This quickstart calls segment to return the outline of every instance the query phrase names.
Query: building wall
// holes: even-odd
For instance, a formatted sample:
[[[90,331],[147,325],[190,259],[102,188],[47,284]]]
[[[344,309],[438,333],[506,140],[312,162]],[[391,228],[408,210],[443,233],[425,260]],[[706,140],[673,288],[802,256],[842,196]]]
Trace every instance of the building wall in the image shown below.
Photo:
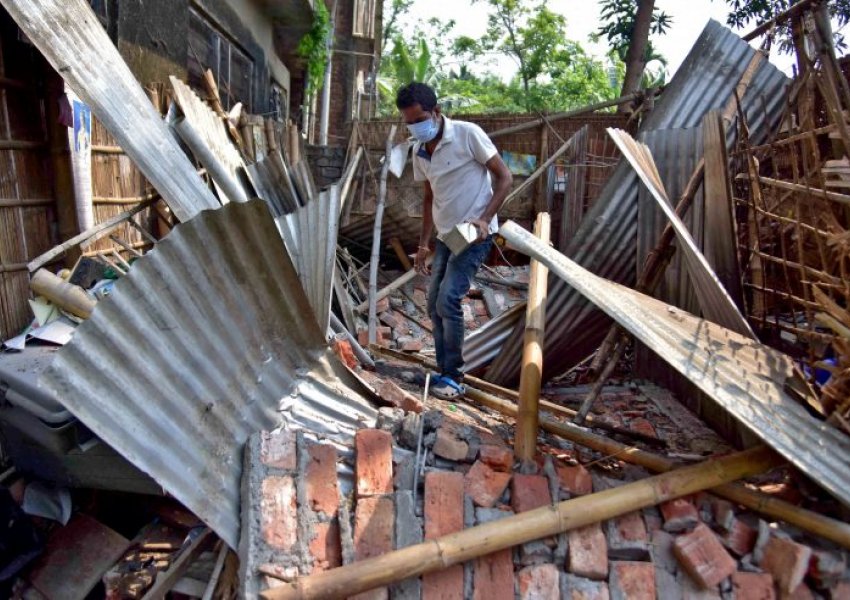
[[[254,66],[252,87],[253,105],[250,110],[255,113],[269,112],[270,79],[274,79],[288,94],[290,87],[290,72],[277,56],[274,49],[272,20],[256,0],[143,0],[116,0],[109,29],[113,31],[117,47],[141,84],[165,83],[171,75],[186,79],[189,54],[188,42],[191,6],[210,21],[246,54],[252,59]]]

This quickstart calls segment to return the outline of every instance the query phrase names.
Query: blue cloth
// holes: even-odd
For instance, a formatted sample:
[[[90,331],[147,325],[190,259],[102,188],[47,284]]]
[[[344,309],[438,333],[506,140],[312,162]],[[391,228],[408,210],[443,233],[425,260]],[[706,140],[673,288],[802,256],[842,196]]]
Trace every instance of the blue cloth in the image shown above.
[[[443,242],[437,240],[435,253],[431,268],[431,281],[428,296],[428,310],[432,322],[437,364],[441,374],[458,382],[462,381],[464,325],[462,306],[462,300],[469,290],[473,277],[488,255],[492,246],[492,235],[485,240],[473,244],[456,257]]]

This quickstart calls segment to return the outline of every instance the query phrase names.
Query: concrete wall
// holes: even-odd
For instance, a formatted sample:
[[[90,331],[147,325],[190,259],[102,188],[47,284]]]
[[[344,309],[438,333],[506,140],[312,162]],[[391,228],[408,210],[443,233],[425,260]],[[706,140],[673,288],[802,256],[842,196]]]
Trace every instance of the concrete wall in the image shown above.
[[[238,45],[254,62],[252,113],[269,112],[270,79],[274,80],[289,93],[290,73],[274,51],[272,21],[257,0],[199,0],[195,2],[184,0],[116,0],[110,27],[120,52],[142,85],[157,82],[167,82],[170,75],[185,79],[188,60],[188,41],[190,6],[206,16],[216,27]]]

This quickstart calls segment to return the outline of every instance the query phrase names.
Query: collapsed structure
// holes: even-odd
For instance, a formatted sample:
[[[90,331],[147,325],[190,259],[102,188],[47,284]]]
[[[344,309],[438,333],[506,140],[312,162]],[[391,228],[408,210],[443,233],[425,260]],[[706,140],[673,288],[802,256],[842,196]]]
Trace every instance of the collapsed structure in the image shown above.
[[[387,176],[404,169],[407,147],[392,122],[356,122],[335,178],[310,163],[295,125],[240,134],[211,89],[204,100],[178,78],[171,78],[166,117],[151,104],[96,20],[67,21],[67,2],[2,0],[22,30],[93,112],[154,188],[157,195],[28,261],[34,289],[67,314],[5,343],[18,351],[39,335],[64,344],[40,368],[39,388],[133,465],[192,512],[206,527],[141,585],[132,564],[141,560],[116,539],[104,582],[114,594],[165,594],[215,535],[223,541],[203,597],[216,591],[230,549],[239,552],[239,593],[268,598],[378,597],[673,598],[698,593],[742,598],[805,595],[840,599],[850,594],[845,552],[850,546],[850,527],[843,519],[850,502],[850,323],[847,260],[847,187],[850,91],[833,47],[825,7],[809,1],[779,18],[794,21],[800,73],[790,81],[736,34],[710,21],[669,87],[619,101],[636,102],[633,119],[603,114],[548,115],[489,130],[496,143],[521,133],[505,151],[541,155],[511,198],[501,232],[506,249],[532,258],[531,269],[496,267],[481,275],[466,304],[469,407],[428,398],[428,323],[423,286],[408,263],[418,209],[408,181]],[[143,253],[117,239],[107,262],[119,275],[110,293],[95,300],[84,291],[101,284],[77,265],[66,282],[44,269],[71,247],[108,235],[162,198],[158,210],[174,227]],[[531,215],[555,214],[556,248],[525,230]],[[376,286],[384,247],[407,272]],[[804,498],[770,496],[764,489],[811,480]],[[691,413],[662,389],[637,379],[616,379],[626,356],[637,376],[671,388]],[[30,581],[40,592],[51,563],[43,561]],[[725,442],[693,418],[692,411],[723,435]],[[541,349],[537,362],[521,351],[533,344]],[[727,443],[757,446],[733,454]]]

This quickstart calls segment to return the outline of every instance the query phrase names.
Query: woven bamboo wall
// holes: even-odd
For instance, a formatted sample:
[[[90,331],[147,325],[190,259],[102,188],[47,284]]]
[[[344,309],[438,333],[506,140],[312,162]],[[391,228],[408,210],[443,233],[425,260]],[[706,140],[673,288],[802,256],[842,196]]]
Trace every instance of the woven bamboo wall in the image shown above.
[[[56,209],[50,173],[45,114],[46,106],[37,82],[45,67],[43,60],[26,45],[18,41],[14,31],[4,26],[0,31],[0,132],[0,340],[19,334],[30,321],[31,315],[27,300],[29,296],[29,275],[25,263],[53,246],[56,216]]]

